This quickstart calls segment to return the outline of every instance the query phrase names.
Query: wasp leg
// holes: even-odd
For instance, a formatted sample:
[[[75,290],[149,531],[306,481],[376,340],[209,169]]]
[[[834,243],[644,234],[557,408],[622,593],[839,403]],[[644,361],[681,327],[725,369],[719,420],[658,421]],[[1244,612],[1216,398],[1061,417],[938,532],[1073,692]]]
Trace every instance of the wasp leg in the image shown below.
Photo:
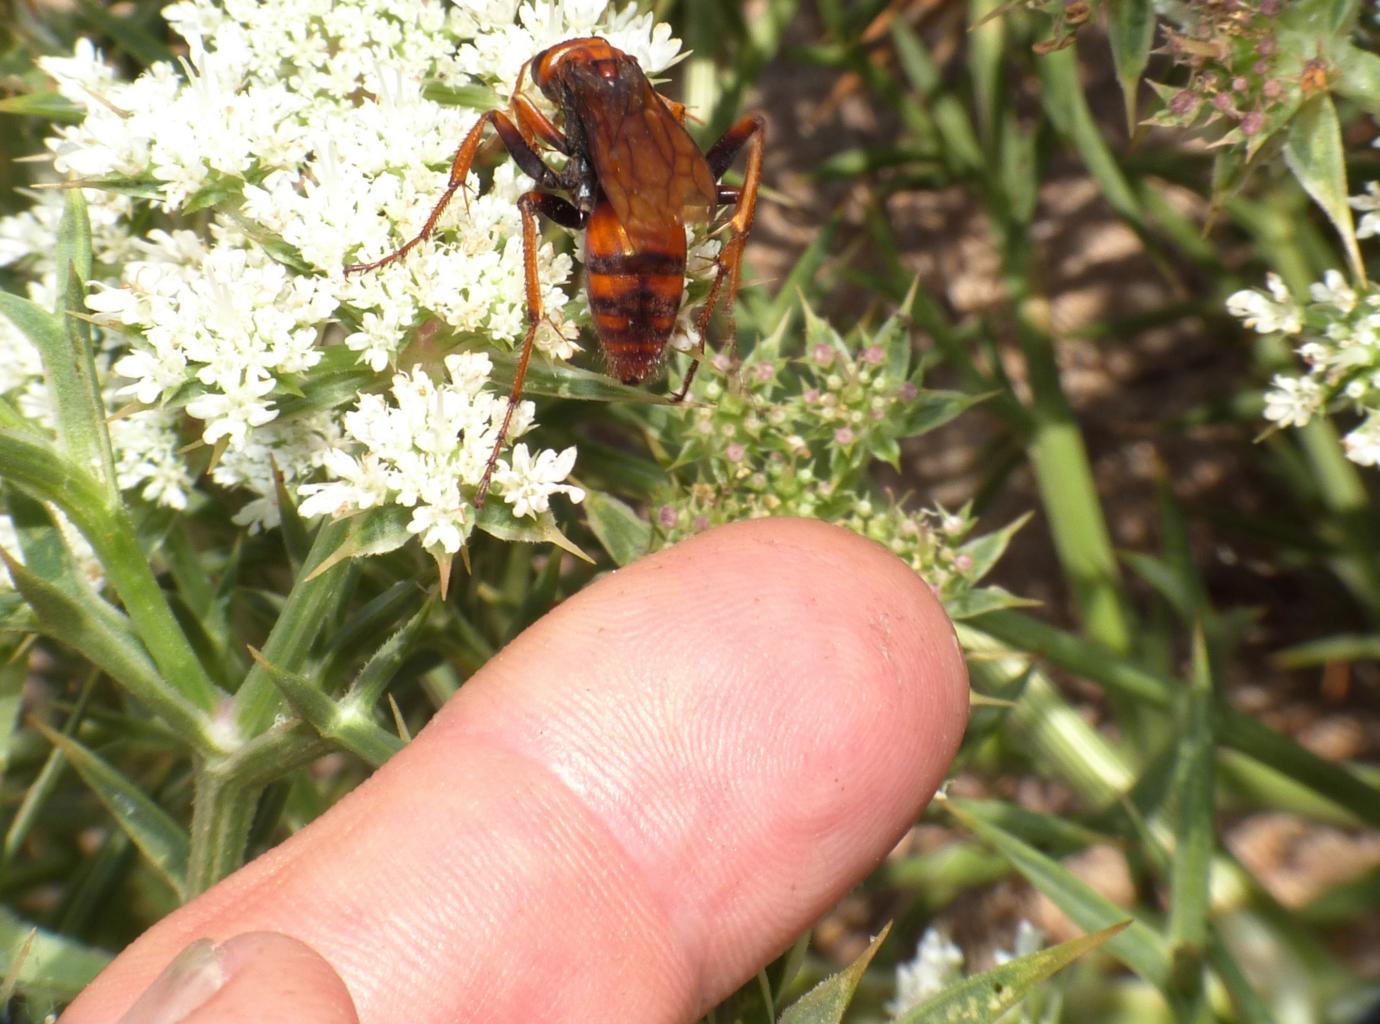
[[[586,225],[589,216],[562,198],[532,190],[521,196],[517,203],[522,220],[527,329],[504,416],[474,499],[474,507],[478,509],[484,506],[492,477],[520,397],[538,329],[545,317],[537,264],[538,233],[537,228],[537,214],[542,215],[564,227],[579,229]]]
[[[726,226],[731,236],[720,251],[716,276],[703,306],[696,319],[696,328],[700,338],[700,352],[704,350],[711,320],[720,304],[727,324],[727,347],[734,345],[733,309],[740,281],[742,254],[753,223],[761,175],[765,136],[765,120],[760,114],[749,114],[739,119],[706,151],[705,158],[716,180],[721,178],[743,147],[748,147],[743,185],[739,187],[719,186],[716,197],[720,205],[733,205],[734,211]],[[691,363],[684,382],[673,400],[682,401],[687,394],[700,363],[696,361]]]
[[[522,170],[536,181],[539,188],[556,189],[563,187],[563,180],[547,166],[514,123],[501,111],[491,111],[481,116],[466,135],[454,157],[447,186],[417,235],[392,252],[375,261],[345,266],[345,274],[375,270],[401,259],[410,251],[429,237],[456,192],[463,187],[477,151],[482,142],[486,125],[492,124],[505,148]],[[556,137],[561,137],[553,124],[546,120],[546,125]],[[523,107],[517,106],[517,115],[520,121],[524,120]],[[545,128],[535,133],[549,142]]]
[[[569,146],[563,133],[534,103],[523,94],[519,93],[512,98],[512,107],[518,126],[529,143],[538,139],[562,154],[569,155]]]

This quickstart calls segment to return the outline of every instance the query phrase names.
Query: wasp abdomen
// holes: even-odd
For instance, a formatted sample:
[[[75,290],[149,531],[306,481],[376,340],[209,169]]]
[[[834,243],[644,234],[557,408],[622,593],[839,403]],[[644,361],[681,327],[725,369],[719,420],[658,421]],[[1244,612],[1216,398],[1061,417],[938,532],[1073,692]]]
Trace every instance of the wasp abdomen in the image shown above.
[[[594,321],[612,376],[627,384],[640,383],[654,374],[659,367],[681,304],[686,258],[683,236],[679,227],[680,247],[669,244],[666,249],[633,251],[610,209],[605,206],[616,230],[604,230],[596,207],[586,239],[587,290]]]

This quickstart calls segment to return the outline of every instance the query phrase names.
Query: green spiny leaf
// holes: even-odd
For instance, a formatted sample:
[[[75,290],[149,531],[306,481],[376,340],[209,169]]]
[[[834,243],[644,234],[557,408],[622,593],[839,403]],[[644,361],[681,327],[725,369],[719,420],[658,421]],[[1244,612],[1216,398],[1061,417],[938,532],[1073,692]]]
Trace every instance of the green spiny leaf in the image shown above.
[[[952,985],[919,1006],[897,1018],[895,1024],[986,1024],[999,1020],[1005,1012],[1016,1005],[1041,983],[1088,952],[1111,940],[1132,924],[1131,920],[1124,920],[1097,931],[1013,960]]]
[[[855,961],[841,971],[827,978],[786,1009],[781,1016],[779,1024],[839,1024],[868,966],[892,927],[888,923]]]

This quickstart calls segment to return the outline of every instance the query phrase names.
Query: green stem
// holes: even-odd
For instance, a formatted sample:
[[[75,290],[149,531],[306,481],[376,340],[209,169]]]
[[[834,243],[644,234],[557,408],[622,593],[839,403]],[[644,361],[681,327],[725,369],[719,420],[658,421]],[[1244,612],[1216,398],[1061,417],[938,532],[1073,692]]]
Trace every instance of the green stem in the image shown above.
[[[209,762],[197,773],[186,884],[186,898],[192,899],[238,868],[243,862],[247,840],[261,789],[231,782],[220,771],[221,760],[213,764]]]
[[[323,626],[337,609],[345,590],[346,577],[352,572],[352,558],[341,558],[323,571],[318,571],[346,540],[349,530],[348,521],[329,522],[319,530],[306,561],[261,652],[263,658],[251,667],[235,698],[235,718],[243,735],[254,736],[266,729],[281,707],[282,699],[264,663],[270,664],[286,672],[295,672],[304,664]]]
[[[1029,265],[1022,242],[1009,245],[1008,282],[1015,307],[1017,332],[1026,364],[1032,399],[1030,406],[1032,422],[1027,446],[1056,550],[1089,637],[1122,654],[1131,649],[1133,629],[1121,585],[1119,571],[1084,441],[1060,380],[1053,339],[1047,328],[1049,321],[1047,301],[1038,296],[1023,269]]]

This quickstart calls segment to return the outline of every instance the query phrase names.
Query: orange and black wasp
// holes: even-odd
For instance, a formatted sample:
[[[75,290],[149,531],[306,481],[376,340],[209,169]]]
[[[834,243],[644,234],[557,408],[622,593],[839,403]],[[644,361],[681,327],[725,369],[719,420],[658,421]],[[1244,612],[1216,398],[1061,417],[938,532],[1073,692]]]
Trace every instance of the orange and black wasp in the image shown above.
[[[489,125],[535,188],[518,198],[523,234],[527,328],[504,420],[474,503],[481,506],[521,391],[539,325],[544,317],[537,263],[538,214],[567,228],[584,230],[586,288],[596,330],[610,374],[625,384],[639,384],[658,372],[679,313],[687,263],[686,224],[713,222],[720,208],[732,207],[710,292],[695,321],[702,352],[716,306],[730,322],[740,278],[743,249],[752,226],[761,172],[765,121],[754,113],[741,118],[703,153],[684,127],[685,108],[658,94],[635,59],[597,36],[567,40],[543,51],[524,64],[506,113],[497,109],[484,114],[463,139],[453,160],[448,185],[417,235],[378,261],[347,266],[346,273],[376,269],[401,258],[430,235],[448,204],[464,184]],[[523,93],[523,78],[529,67],[532,81],[556,107],[559,127]],[[720,179],[745,145],[747,156],[742,186],[719,185]],[[567,157],[562,170],[552,170],[536,150],[541,144]],[[692,363],[674,400],[685,398],[699,362]]]

